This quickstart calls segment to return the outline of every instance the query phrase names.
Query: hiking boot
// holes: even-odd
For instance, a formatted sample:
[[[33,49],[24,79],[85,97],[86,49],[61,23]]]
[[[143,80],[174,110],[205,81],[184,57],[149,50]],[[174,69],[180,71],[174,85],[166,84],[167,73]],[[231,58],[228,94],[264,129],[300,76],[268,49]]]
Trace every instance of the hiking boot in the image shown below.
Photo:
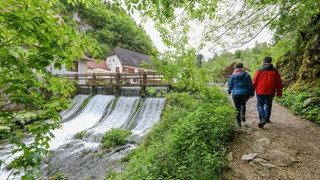
[[[263,126],[268,122],[265,120],[261,120],[258,125],[259,128],[263,128]]]
[[[266,120],[266,123],[271,123],[271,121],[270,120]]]
[[[241,116],[241,119],[244,123],[246,120],[245,116]]]

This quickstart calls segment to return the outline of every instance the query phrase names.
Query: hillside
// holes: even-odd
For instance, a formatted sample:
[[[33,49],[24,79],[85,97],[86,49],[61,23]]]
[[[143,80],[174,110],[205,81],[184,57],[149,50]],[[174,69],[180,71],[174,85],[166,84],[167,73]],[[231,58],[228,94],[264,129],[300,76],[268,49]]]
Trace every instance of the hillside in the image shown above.
[[[122,8],[109,2],[103,2],[94,6],[90,6],[88,7],[84,4],[80,2],[74,6],[68,3],[65,0],[56,5],[61,14],[65,15],[70,18],[74,19],[78,25],[77,29],[81,32],[88,36],[89,36],[98,41],[103,56],[108,55],[114,47],[119,46],[134,51],[150,55],[154,47],[151,38],[145,31],[142,26],[138,25],[128,13]]]

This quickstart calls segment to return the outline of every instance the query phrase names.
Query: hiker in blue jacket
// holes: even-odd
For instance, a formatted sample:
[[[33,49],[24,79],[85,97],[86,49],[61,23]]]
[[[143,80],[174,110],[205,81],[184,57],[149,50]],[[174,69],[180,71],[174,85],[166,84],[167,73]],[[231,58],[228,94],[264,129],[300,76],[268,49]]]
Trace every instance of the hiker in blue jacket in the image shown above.
[[[246,72],[245,72],[244,68],[243,63],[239,63],[235,64],[234,69],[235,69],[233,73],[230,77],[228,84],[228,94],[230,95],[232,91],[232,97],[236,111],[237,111],[236,122],[239,127],[241,127],[241,121],[246,121],[245,115],[246,111],[246,104],[249,99],[249,98],[254,96],[254,89],[250,75]]]

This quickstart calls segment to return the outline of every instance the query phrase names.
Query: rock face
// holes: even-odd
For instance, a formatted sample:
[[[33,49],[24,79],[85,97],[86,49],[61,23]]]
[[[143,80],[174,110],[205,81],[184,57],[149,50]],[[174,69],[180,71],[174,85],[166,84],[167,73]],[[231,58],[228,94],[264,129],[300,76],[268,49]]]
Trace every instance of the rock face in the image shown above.
[[[312,88],[319,89],[320,75],[320,18],[320,14],[317,15],[307,27],[307,29],[300,31],[300,39],[297,40],[296,45],[299,48],[294,52],[289,52],[279,60],[276,64],[277,69],[279,70],[282,76],[285,86],[289,87],[293,86],[294,90],[296,87],[297,89],[301,88],[301,85],[308,85]]]
[[[93,29],[91,26],[83,22],[83,21],[79,16],[77,12],[73,15],[73,19],[76,23],[77,21],[78,27],[78,31],[84,33],[88,30],[91,29]]]
[[[110,152],[108,152],[99,146],[86,146],[83,142],[79,141],[80,142],[73,142],[69,144],[63,146],[57,150],[53,151],[51,155],[42,166],[42,171],[44,175],[44,179],[53,179],[62,176],[66,179],[70,179],[74,180],[79,179],[106,179],[107,174],[113,171],[117,172],[121,172],[125,166],[126,162],[120,162],[120,159],[124,157],[126,153],[135,148],[135,145],[130,144],[112,149]]]
[[[311,97],[313,98],[309,98],[304,101],[303,106],[306,107],[312,105],[320,104],[320,97]]]

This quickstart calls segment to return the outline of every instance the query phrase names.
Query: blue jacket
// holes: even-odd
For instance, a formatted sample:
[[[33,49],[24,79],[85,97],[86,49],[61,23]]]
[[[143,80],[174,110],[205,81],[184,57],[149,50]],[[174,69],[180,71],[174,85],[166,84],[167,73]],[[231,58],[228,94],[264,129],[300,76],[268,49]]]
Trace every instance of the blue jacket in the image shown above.
[[[251,77],[250,76],[247,72],[243,71],[236,71],[230,78],[228,84],[228,94],[230,94],[232,90],[232,95],[247,95],[254,96],[254,90]]]

